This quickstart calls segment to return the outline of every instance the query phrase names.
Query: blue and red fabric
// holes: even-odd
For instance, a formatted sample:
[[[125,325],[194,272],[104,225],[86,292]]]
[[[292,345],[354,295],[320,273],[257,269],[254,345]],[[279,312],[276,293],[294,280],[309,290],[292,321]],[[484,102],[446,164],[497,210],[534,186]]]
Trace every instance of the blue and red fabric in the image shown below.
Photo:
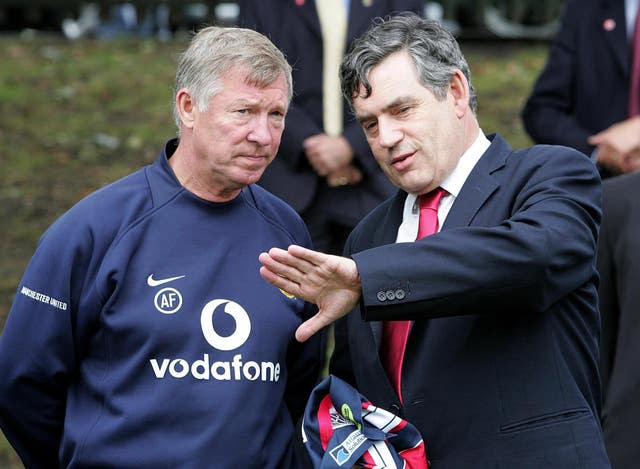
[[[355,465],[369,469],[428,469],[426,451],[422,437],[413,425],[390,412],[375,406],[350,385],[331,374],[315,387],[306,406],[302,430],[303,441],[315,469],[329,469],[350,468]]]

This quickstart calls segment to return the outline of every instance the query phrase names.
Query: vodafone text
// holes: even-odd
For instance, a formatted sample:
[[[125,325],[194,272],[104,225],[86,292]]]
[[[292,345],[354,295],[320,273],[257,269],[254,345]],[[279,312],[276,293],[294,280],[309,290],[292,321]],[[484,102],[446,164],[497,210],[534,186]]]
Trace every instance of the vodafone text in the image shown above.
[[[280,364],[271,362],[242,361],[242,354],[236,354],[231,361],[217,361],[210,363],[209,354],[204,354],[202,360],[196,360],[191,363],[182,358],[174,359],[164,358],[160,362],[155,358],[150,360],[156,378],[161,379],[165,378],[167,373],[174,378],[183,378],[190,374],[195,378],[201,380],[237,381],[245,379],[251,381],[267,381],[278,382],[280,375]]]

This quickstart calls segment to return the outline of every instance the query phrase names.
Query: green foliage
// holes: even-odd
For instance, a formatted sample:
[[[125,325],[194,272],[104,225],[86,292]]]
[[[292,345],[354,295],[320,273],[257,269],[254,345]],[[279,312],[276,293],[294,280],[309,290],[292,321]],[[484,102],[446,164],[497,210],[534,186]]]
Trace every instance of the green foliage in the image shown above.
[[[12,37],[0,37],[0,153],[0,218],[3,222],[0,234],[0,330],[3,324],[21,275],[42,232],[63,212],[88,193],[154,160],[165,139],[176,134],[171,112],[176,58],[186,44],[181,40],[162,43],[150,41],[87,41],[69,42],[54,38],[38,38],[27,41]],[[487,134],[498,130],[515,148],[531,144],[521,127],[519,111],[544,60],[546,45],[469,44],[462,44],[472,70],[472,78],[479,96],[479,117],[482,128]],[[0,467],[14,468],[20,467],[16,456],[0,434]]]
[[[0,432],[0,468],[7,469],[18,469],[23,467],[18,457],[13,450],[2,434]]]
[[[523,129],[520,112],[538,74],[543,67],[546,57],[547,45],[525,44],[497,43],[490,47],[474,44],[461,44],[470,66],[473,82],[478,95],[478,116],[481,126],[485,133],[499,132],[514,148],[521,148],[533,144]]]

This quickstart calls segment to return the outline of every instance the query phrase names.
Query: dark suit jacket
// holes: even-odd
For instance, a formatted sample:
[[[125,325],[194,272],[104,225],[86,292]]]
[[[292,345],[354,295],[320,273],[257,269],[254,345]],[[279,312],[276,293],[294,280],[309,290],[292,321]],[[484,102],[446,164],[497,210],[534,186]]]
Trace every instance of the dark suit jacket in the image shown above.
[[[525,128],[535,142],[566,145],[590,155],[594,148],[587,143],[587,138],[628,117],[629,82],[630,78],[630,49],[626,34],[624,0],[568,0],[565,10],[560,30],[550,49],[547,64],[538,78],[522,113]],[[611,25],[616,26],[608,31]]]
[[[597,235],[600,219],[600,179],[593,163],[580,153],[564,147],[540,146],[514,152],[500,137],[496,136],[469,176],[448,215],[441,232],[412,243],[394,243],[406,194],[402,191],[369,214],[354,230],[345,248],[357,264],[362,284],[362,299],[359,308],[336,323],[336,345],[330,371],[349,382],[375,404],[400,414],[421,431],[433,469],[499,468],[510,469],[609,468],[599,422],[598,346],[600,323],[597,307],[595,256]],[[405,355],[402,378],[403,406],[388,380],[377,353],[381,320],[414,319]]]
[[[261,185],[286,201],[302,214],[317,197],[319,191],[323,191],[323,208],[333,213],[334,219],[348,226],[354,226],[369,211],[385,199],[393,194],[395,190],[381,171],[370,150],[361,127],[354,119],[345,101],[343,135],[349,142],[355,153],[355,163],[365,175],[363,181],[357,185],[329,189],[308,163],[302,145],[304,139],[323,132],[322,101],[322,77],[323,61],[321,29],[314,0],[307,0],[298,5],[294,0],[241,0],[239,25],[257,30],[269,37],[276,46],[282,50],[293,69],[294,97],[286,121],[286,125],[278,155],[268,168],[260,181]],[[351,0],[348,21],[347,43],[351,42],[368,28],[372,18],[406,10],[422,13],[424,0],[374,0],[369,7],[360,0]]]
[[[640,217],[640,173],[608,179],[603,186],[603,217],[598,248],[598,267],[601,277],[599,290],[602,321],[601,356],[601,367],[603,390],[602,424],[607,448],[614,469],[636,469],[640,463],[640,449],[638,442],[640,431]]]

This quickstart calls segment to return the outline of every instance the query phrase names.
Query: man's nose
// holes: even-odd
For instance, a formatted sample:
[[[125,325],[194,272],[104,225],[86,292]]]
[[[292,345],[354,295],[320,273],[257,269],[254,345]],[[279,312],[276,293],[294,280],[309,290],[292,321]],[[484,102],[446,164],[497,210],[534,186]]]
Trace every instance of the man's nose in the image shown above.
[[[398,144],[403,138],[403,133],[401,129],[396,125],[392,122],[380,120],[378,124],[378,138],[380,146],[384,148],[392,148]]]
[[[250,141],[254,142],[262,146],[267,146],[272,142],[272,138],[271,127],[267,115],[259,115],[252,120],[251,127],[250,131],[247,137]]]

